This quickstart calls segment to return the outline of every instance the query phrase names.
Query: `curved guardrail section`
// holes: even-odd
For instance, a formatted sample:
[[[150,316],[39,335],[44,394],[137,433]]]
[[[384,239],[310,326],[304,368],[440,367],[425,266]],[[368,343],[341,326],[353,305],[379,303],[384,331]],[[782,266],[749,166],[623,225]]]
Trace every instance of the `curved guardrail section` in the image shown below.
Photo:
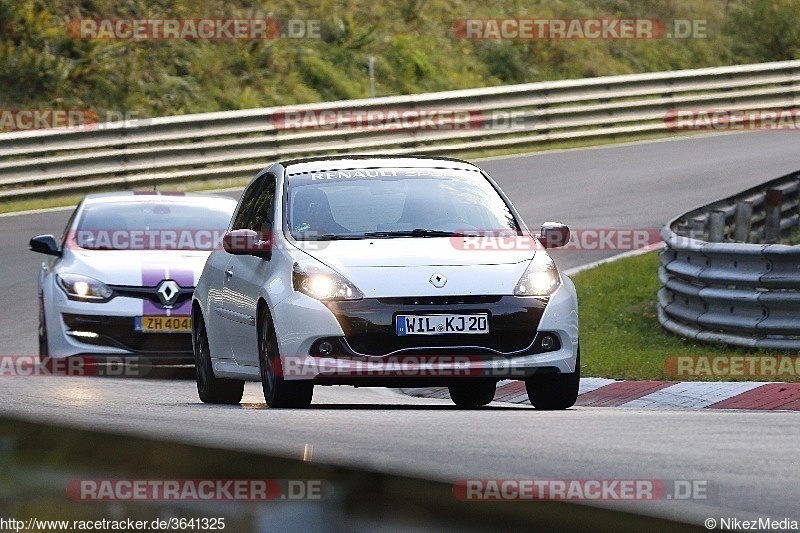
[[[800,350],[800,245],[790,245],[800,241],[798,202],[800,198],[800,170],[733,196],[683,214],[669,222],[661,231],[666,246],[660,253],[659,277],[662,285],[658,293],[658,318],[663,327],[675,333],[692,339],[759,348]]]
[[[724,109],[732,111],[751,111],[794,108],[800,93],[800,60],[748,65],[558,81],[412,95],[168,117],[105,124],[83,131],[41,130],[0,134],[0,200],[81,192],[103,188],[145,187],[157,183],[229,178],[249,178],[271,159],[345,152],[369,151],[391,154],[448,154],[466,151],[534,145],[543,142],[584,138],[597,138],[646,133],[663,133],[670,130],[667,112],[678,109]],[[344,119],[313,130],[286,127],[284,119],[287,111],[301,114],[334,111],[337,117],[372,111],[431,110],[467,111],[480,122],[491,116],[514,121],[513,127],[480,127],[472,122],[466,127],[440,128],[405,127],[355,128]]]

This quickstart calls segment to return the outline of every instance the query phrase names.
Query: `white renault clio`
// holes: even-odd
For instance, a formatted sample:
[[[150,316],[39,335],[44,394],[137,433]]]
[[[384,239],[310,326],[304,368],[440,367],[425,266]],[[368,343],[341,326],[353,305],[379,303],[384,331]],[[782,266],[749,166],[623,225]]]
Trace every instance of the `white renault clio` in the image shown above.
[[[245,381],[260,381],[269,407],[305,407],[311,403],[314,385],[342,385],[399,387],[446,386],[455,405],[473,407],[491,403],[499,379],[524,380],[531,403],[538,409],[565,409],[576,403],[579,381],[578,309],[575,289],[570,279],[559,272],[544,248],[563,245],[570,239],[567,226],[545,222],[539,235],[534,236],[494,181],[475,165],[454,159],[422,157],[332,156],[274,163],[258,174],[245,189],[221,248],[211,253],[192,297],[192,329],[199,399],[209,403],[240,403]]]

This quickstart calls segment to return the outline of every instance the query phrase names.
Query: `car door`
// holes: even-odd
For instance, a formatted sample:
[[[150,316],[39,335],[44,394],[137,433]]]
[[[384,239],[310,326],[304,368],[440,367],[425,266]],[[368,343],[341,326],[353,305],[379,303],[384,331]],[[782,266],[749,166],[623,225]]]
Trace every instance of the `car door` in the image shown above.
[[[212,252],[207,261],[203,277],[208,280],[208,295],[211,312],[208,320],[209,342],[214,354],[218,357],[233,358],[233,343],[238,332],[234,326],[237,321],[244,319],[235,310],[235,300],[229,293],[229,274],[233,255],[221,249]],[[253,179],[243,193],[232,219],[229,230],[238,229],[244,227],[251,213],[259,192],[263,183],[263,174]],[[219,348],[214,350],[215,345]]]
[[[229,328],[229,337],[237,365],[257,366],[258,362],[256,321],[257,315],[257,303],[263,285],[268,281],[271,271],[271,265],[269,259],[248,255],[230,255],[225,274],[224,290],[226,305],[231,312]],[[276,184],[276,175],[267,173],[263,178],[260,188],[247,217],[240,222],[240,226],[232,229],[251,229],[257,232],[262,240],[272,239],[272,224],[274,219]]]

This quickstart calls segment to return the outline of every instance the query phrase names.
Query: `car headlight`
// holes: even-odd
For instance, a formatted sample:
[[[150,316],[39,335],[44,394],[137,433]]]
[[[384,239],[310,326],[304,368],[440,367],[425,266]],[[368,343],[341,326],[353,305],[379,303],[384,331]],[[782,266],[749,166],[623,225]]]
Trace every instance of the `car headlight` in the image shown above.
[[[292,276],[294,289],[318,300],[357,300],[363,298],[363,293],[344,277],[332,270],[320,264],[302,263],[294,262]]]
[[[559,273],[552,259],[548,256],[546,260],[538,260],[535,256],[516,285],[514,292],[514,296],[526,296],[543,297],[548,296],[554,292],[561,282]]]
[[[93,278],[77,274],[58,274],[56,277],[58,284],[65,292],[70,299],[86,301],[105,301],[111,298],[113,294],[113,290],[103,283]]]

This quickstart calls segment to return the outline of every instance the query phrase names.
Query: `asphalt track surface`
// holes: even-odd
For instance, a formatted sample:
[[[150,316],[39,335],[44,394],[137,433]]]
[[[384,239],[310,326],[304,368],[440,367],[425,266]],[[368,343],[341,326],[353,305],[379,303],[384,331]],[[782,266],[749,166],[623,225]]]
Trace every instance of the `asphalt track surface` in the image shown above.
[[[529,407],[495,403],[481,410],[456,410],[448,401],[407,397],[388,389],[316,388],[313,406],[304,411],[270,410],[264,404],[259,384],[247,384],[242,407],[202,406],[191,381],[88,378],[1,378],[0,413],[37,421],[53,421],[81,427],[299,457],[312,445],[314,460],[453,481],[474,478],[696,480],[708,485],[708,499],[610,503],[637,513],[662,516],[701,525],[705,518],[800,519],[800,457],[797,453],[800,430],[798,413],[577,407],[563,412],[537,412]],[[699,137],[486,160],[479,162],[501,185],[532,228],[547,220],[561,221],[575,228],[657,228],[679,213],[800,168],[800,137],[789,131]],[[3,354],[34,354],[36,349],[36,318],[35,279],[41,257],[26,250],[29,237],[41,233],[60,233],[70,211],[62,210],[0,218],[0,295],[0,344]],[[561,267],[572,267],[612,255],[617,251],[563,252],[556,259]]]

